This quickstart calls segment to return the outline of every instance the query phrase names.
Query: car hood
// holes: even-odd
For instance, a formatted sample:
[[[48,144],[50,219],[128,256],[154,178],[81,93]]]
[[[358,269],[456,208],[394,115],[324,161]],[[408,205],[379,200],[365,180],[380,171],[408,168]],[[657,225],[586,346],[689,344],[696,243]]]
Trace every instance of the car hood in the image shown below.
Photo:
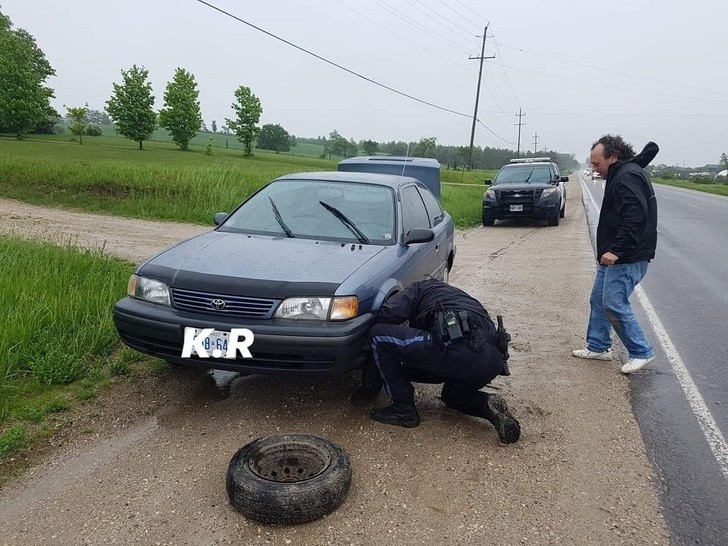
[[[503,183],[491,186],[494,190],[523,190],[525,191],[539,189],[537,190],[542,190],[550,187],[554,187],[554,184],[546,183],[535,183],[527,182],[529,183],[519,182],[512,182],[510,183]]]
[[[155,256],[139,268],[138,274],[158,279],[173,287],[204,291],[218,291],[226,293],[243,295],[254,293],[262,297],[280,298],[295,295],[324,296],[334,294],[337,287],[348,277],[386,247],[380,246],[291,238],[283,238],[217,231],[213,231],[181,243]]]

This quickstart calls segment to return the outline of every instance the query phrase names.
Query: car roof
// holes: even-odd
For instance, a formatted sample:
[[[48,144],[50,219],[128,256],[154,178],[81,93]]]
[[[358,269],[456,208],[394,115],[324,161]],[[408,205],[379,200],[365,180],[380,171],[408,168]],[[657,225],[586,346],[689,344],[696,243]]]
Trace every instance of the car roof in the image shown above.
[[[326,171],[324,172],[315,172],[293,173],[276,178],[274,181],[283,180],[309,180],[335,182],[350,182],[363,183],[387,186],[396,190],[405,183],[417,183],[423,187],[422,183],[418,179],[411,177],[385,174],[371,173],[343,172],[339,171]]]

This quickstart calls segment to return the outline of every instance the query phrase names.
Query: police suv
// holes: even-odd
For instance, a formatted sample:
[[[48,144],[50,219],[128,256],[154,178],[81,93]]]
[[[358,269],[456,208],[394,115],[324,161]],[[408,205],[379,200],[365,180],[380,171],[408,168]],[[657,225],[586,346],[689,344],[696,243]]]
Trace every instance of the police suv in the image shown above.
[[[486,226],[493,226],[497,219],[524,218],[546,219],[548,226],[558,226],[561,218],[565,217],[566,194],[565,187],[568,177],[560,175],[558,166],[548,157],[537,157],[535,158],[512,159],[509,164],[503,166],[493,180],[486,179],[485,184],[489,186],[483,197],[482,222]]]

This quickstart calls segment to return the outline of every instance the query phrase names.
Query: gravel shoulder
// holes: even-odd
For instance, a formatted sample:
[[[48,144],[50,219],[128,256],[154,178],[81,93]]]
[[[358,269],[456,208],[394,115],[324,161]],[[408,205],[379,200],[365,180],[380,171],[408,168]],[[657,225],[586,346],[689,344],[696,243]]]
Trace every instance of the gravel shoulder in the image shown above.
[[[352,376],[322,381],[253,376],[235,377],[221,388],[208,374],[179,368],[150,377],[122,380],[98,398],[52,448],[46,449],[38,464],[0,490],[0,543],[10,545],[53,544],[285,544],[315,545],[486,544],[669,544],[669,536],[660,508],[656,482],[629,402],[628,379],[619,373],[619,362],[596,363],[573,360],[569,350],[582,345],[595,266],[578,182],[568,183],[567,214],[559,227],[506,223],[457,232],[458,252],[450,281],[480,299],[492,314],[503,314],[512,336],[511,376],[495,379],[491,390],[505,395],[521,422],[523,433],[518,444],[503,446],[489,423],[445,409],[436,386],[416,385],[422,425],[411,430],[371,422],[366,405],[350,396],[358,381]],[[339,442],[350,454],[354,476],[348,499],[336,512],[321,520],[298,526],[266,527],[246,520],[227,503],[223,480],[229,459],[242,445],[259,436],[286,432],[315,433]],[[173,243],[209,229],[201,226],[143,221],[56,210],[0,199],[0,232],[94,247],[135,262]]]

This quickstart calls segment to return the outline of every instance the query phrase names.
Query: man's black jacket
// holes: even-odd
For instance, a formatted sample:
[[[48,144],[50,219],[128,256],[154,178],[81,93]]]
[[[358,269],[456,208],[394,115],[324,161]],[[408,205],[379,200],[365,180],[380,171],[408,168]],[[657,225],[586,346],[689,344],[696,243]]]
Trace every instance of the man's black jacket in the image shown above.
[[[496,329],[494,324],[487,312],[480,302],[461,290],[438,280],[431,279],[416,282],[401,292],[388,299],[381,307],[376,318],[377,323],[401,324],[409,320],[409,325],[414,328],[432,331],[434,315],[441,308],[456,311],[468,311],[469,315],[478,322],[478,326],[483,329],[485,333],[494,333]]]
[[[649,142],[639,154],[631,159],[614,163],[609,167],[597,230],[597,262],[605,252],[610,252],[619,257],[617,263],[629,263],[654,259],[657,240],[657,206],[653,186],[643,170],[657,154],[660,148],[653,142]]]

